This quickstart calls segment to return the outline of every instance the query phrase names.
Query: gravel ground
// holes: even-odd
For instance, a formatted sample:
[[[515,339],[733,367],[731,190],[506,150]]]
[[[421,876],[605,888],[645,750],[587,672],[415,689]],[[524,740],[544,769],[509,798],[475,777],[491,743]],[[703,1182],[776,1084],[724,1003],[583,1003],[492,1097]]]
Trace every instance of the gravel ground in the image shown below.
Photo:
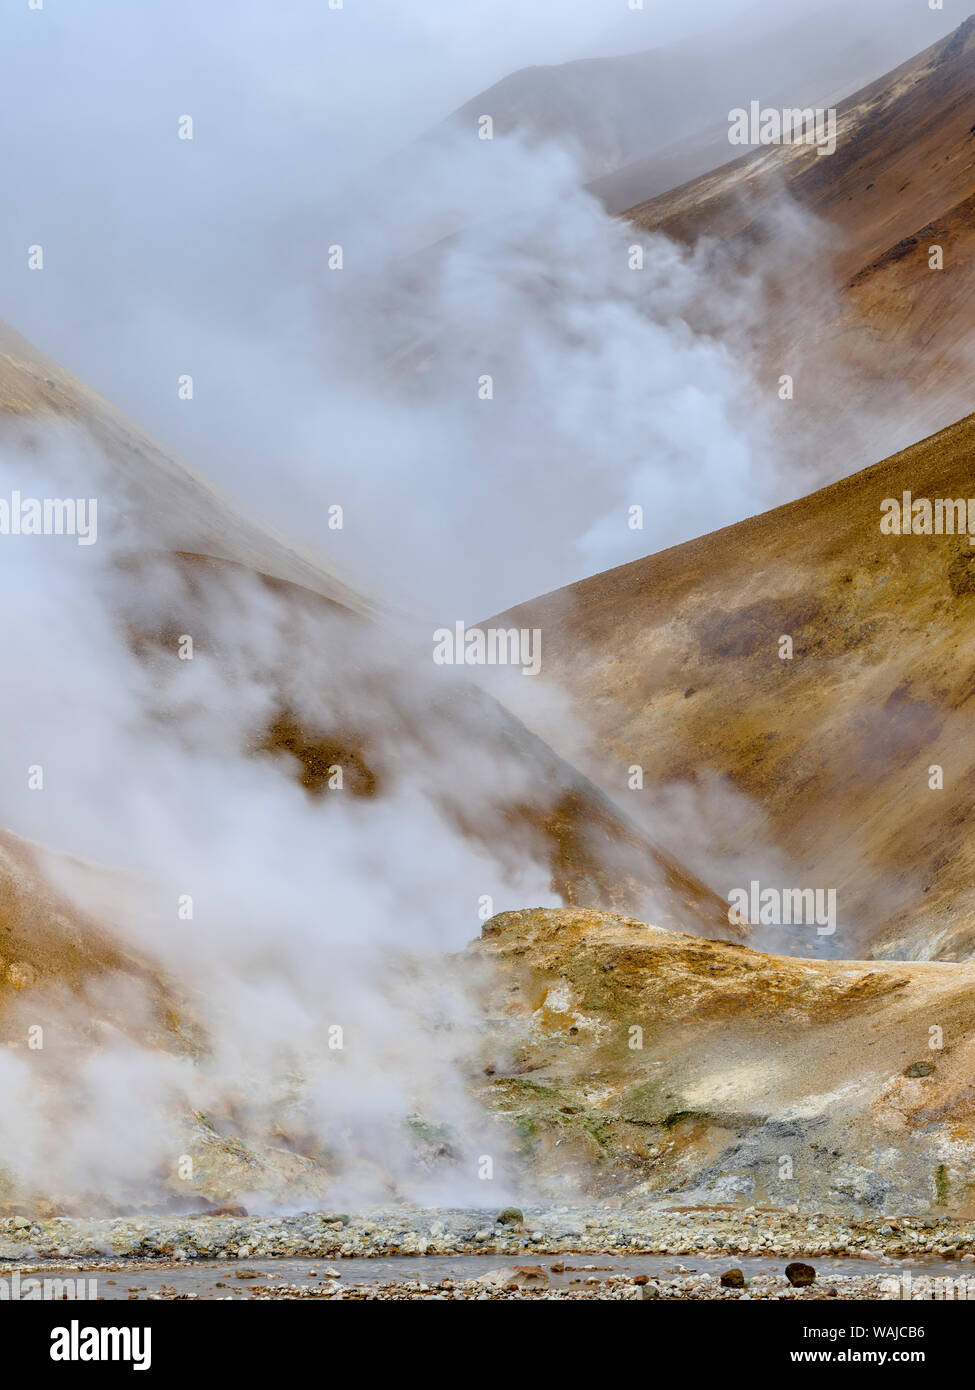
[[[376,1286],[331,1284],[320,1287],[297,1285],[252,1285],[249,1293],[258,1300],[319,1298],[331,1301],[386,1301],[401,1300],[464,1301],[583,1300],[666,1299],[727,1301],[770,1300],[884,1300],[892,1297],[879,1278],[831,1277],[827,1282],[804,1289],[794,1289],[783,1276],[758,1275],[742,1289],[723,1288],[718,1278],[708,1274],[671,1277],[638,1283],[627,1277],[580,1277],[571,1288],[491,1288],[476,1280],[457,1282],[445,1280],[433,1286],[411,1281],[395,1281]]]
[[[975,1262],[975,1222],[933,1217],[896,1219],[866,1216],[862,1220],[755,1208],[678,1210],[649,1205],[618,1208],[567,1206],[524,1209],[522,1222],[501,1223],[498,1210],[430,1209],[403,1204],[352,1215],[332,1212],[307,1212],[278,1216],[203,1215],[105,1219],[12,1217],[0,1220],[0,1262],[87,1258],[252,1259],[292,1256],[337,1259],[359,1256],[490,1253],[521,1258],[583,1251],[617,1253],[798,1256],[851,1255],[896,1259],[929,1256]]]
[[[444,1278],[428,1283],[421,1277],[401,1277],[368,1282],[345,1281],[337,1270],[318,1271],[317,1282],[295,1282],[249,1271],[239,1276],[250,1281],[234,1287],[230,1277],[200,1292],[161,1280],[151,1292],[139,1280],[147,1275],[128,1268],[112,1280],[99,1273],[97,1291],[79,1292],[77,1297],[156,1301],[264,1301],[275,1300],[378,1301],[402,1300],[453,1301],[593,1300],[828,1301],[954,1300],[965,1297],[975,1298],[975,1291],[947,1291],[943,1278],[916,1276],[905,1294],[900,1278],[873,1273],[855,1277],[821,1270],[810,1287],[794,1288],[783,1274],[757,1273],[736,1287],[723,1287],[720,1274],[699,1271],[667,1274],[656,1277],[584,1273],[587,1266],[581,1266],[577,1275],[550,1287],[549,1269],[561,1269],[557,1266],[502,1267],[476,1278]],[[165,1267],[172,1279],[174,1266]]]
[[[288,1215],[203,1215],[105,1219],[9,1217],[0,1221],[0,1264],[38,1267],[42,1263],[129,1260],[164,1261],[175,1264],[197,1260],[251,1260],[298,1257],[340,1261],[349,1257],[497,1254],[501,1264],[538,1264],[546,1257],[572,1253],[692,1255],[769,1257],[861,1256],[884,1263],[935,1257],[962,1263],[962,1274],[975,1259],[975,1222],[936,1217],[895,1219],[880,1217],[849,1218],[754,1208],[677,1209],[648,1205],[613,1208],[574,1206],[524,1208],[522,1222],[514,1212],[502,1223],[498,1210],[432,1209],[403,1204],[361,1213],[304,1212]]]

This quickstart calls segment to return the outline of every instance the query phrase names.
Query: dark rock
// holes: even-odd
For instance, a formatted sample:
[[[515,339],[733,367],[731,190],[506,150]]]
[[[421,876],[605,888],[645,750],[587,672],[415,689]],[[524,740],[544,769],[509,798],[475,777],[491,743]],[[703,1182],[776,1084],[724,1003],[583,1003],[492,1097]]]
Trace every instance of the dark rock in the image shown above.
[[[740,1268],[733,1268],[721,1274],[720,1281],[721,1287],[738,1288],[743,1288],[747,1287],[744,1275]]]
[[[785,1269],[786,1278],[793,1287],[807,1287],[813,1284],[816,1278],[816,1271],[812,1266],[799,1262],[792,1262]]]
[[[910,1078],[921,1078],[926,1077],[932,1074],[934,1069],[931,1065],[921,1062],[917,1062],[910,1065],[906,1070],[904,1075]]]

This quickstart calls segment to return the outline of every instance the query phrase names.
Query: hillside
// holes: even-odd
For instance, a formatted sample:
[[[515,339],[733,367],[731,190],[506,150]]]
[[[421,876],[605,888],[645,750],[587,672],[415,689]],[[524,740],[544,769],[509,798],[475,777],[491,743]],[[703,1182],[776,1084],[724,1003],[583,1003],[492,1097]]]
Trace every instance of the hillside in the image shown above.
[[[794,377],[795,400],[781,407],[781,447],[802,460],[812,481],[827,481],[943,427],[972,408],[969,383],[975,345],[969,298],[975,278],[972,201],[975,196],[975,127],[970,95],[975,85],[975,15],[947,37],[838,104],[837,150],[827,158],[805,145],[766,146],[634,206],[624,215],[638,227],[693,243],[707,238],[719,244],[739,274],[761,275],[767,304],[761,327],[742,343],[760,389],[773,393],[783,372]],[[943,270],[928,265],[933,246],[943,249]]]
[[[727,140],[727,112],[756,95],[768,104],[802,105],[840,100],[946,30],[946,16],[890,0],[884,25],[869,8],[820,3],[798,17],[770,18],[767,8],[759,6],[712,31],[650,49],[520,69],[473,97],[443,123],[439,130],[472,129],[481,115],[491,114],[496,135],[521,134],[529,143],[568,142],[578,153],[583,174],[614,211],[628,204],[621,200],[635,187],[665,189],[734,157]],[[621,41],[632,30],[632,23],[617,28]]]
[[[602,1195],[625,1188],[695,1203],[736,1202],[782,1209],[794,1203],[803,1211],[930,1212],[971,1215],[975,1207],[971,1170],[975,1141],[971,1078],[974,965],[799,961],[664,931],[632,919],[594,912],[538,910],[504,914],[487,923],[464,963],[491,962],[486,1006],[496,1022],[483,1050],[489,1066],[478,1087],[487,1105],[518,1133],[535,1172],[555,1189],[575,1179]],[[944,1047],[929,1047],[933,1018],[941,1022]]]
[[[644,768],[645,788],[625,793],[650,825],[665,826],[719,893],[748,881],[770,862],[789,884],[835,887],[841,928],[830,946],[841,954],[905,954],[910,958],[968,959],[975,951],[975,748],[972,701],[975,664],[975,551],[963,535],[883,535],[880,502],[909,490],[915,498],[968,498],[975,461],[975,417],[970,417],[904,452],[793,503],[513,609],[496,622],[542,627],[543,678],[567,689],[591,740],[584,754],[599,780],[622,791],[632,764]],[[717,858],[717,847],[730,838],[741,852],[733,879]],[[780,637],[792,637],[794,657],[780,660]],[[943,790],[931,789],[929,768],[943,768]]]

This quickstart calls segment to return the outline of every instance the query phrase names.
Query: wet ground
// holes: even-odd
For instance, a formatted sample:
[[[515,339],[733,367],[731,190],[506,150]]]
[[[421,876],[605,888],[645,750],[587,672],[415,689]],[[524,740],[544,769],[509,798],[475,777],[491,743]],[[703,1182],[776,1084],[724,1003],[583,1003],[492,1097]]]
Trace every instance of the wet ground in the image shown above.
[[[376,1286],[410,1281],[432,1286],[445,1279],[461,1283],[513,1262],[494,1253],[481,1255],[370,1258],[238,1260],[229,1262],[197,1261],[180,1263],[131,1261],[105,1270],[85,1261],[85,1268],[58,1266],[45,1262],[30,1269],[20,1265],[21,1278],[96,1279],[98,1297],[107,1300],[126,1300],[187,1295],[205,1299],[246,1297],[250,1285],[282,1284],[321,1287],[335,1284]],[[593,1278],[604,1279],[645,1275],[657,1279],[683,1274],[711,1274],[715,1279],[732,1266],[741,1269],[748,1281],[759,1275],[783,1277],[787,1259],[726,1256],[718,1257],[620,1256],[589,1254],[537,1260],[548,1273],[551,1289],[570,1287]],[[882,1261],[852,1258],[819,1258],[814,1261],[820,1283],[833,1276],[890,1278],[910,1269],[914,1277],[955,1278],[972,1274],[972,1266],[944,1260]],[[518,1263],[535,1263],[527,1253]]]

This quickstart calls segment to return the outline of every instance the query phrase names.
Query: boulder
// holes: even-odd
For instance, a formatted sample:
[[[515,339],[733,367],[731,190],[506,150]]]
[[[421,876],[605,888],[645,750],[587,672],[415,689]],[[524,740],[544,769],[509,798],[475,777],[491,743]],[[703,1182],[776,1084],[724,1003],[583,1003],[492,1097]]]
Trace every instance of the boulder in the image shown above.
[[[807,1287],[813,1284],[816,1278],[816,1271],[812,1266],[799,1262],[792,1262],[786,1267],[785,1274],[790,1284],[794,1287]]]
[[[549,1287],[549,1274],[540,1266],[518,1265],[490,1271],[479,1277],[476,1282],[489,1287],[508,1289],[545,1288]]]

